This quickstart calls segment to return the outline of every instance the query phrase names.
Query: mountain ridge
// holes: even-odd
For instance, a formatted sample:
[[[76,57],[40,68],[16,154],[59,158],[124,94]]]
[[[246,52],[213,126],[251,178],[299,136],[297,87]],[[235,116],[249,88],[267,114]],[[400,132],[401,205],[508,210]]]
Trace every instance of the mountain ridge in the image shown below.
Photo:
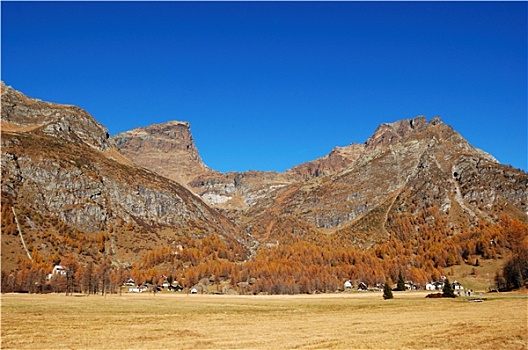
[[[403,269],[422,281],[440,276],[444,268],[460,261],[470,261],[473,256],[502,257],[511,249],[510,232],[522,233],[528,222],[528,173],[499,163],[489,154],[472,146],[459,133],[436,117],[428,121],[424,116],[381,124],[364,143],[333,148],[326,156],[294,167],[283,173],[257,171],[221,173],[203,165],[187,122],[172,122],[135,129],[113,137],[85,111],[77,107],[49,103],[30,98],[2,84],[2,253],[2,265],[14,269],[24,263],[20,239],[22,234],[15,223],[13,213],[17,211],[25,240],[36,260],[56,262],[58,255],[86,264],[92,263],[135,266],[135,275],[144,280],[159,268],[197,282],[197,276],[234,283],[246,283],[255,280],[254,291],[288,291],[288,283],[306,291],[326,289],[345,275],[374,282]],[[278,273],[272,289],[269,283],[270,271],[295,266],[297,278],[310,279],[303,264],[310,259],[310,269],[319,280],[313,288],[298,280],[292,282],[293,272]],[[296,260],[296,249],[305,253],[303,263]],[[492,238],[503,248],[486,247]]]

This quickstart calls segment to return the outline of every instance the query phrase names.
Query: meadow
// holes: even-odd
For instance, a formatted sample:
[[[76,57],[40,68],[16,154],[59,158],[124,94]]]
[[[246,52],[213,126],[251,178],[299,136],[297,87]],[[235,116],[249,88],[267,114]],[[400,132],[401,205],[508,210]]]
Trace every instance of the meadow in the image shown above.
[[[415,349],[528,349],[527,317],[528,297],[527,292],[482,294],[483,302],[475,302],[463,297],[452,299],[425,299],[426,292],[394,292],[395,299],[384,301],[380,292],[283,296],[241,296],[152,293],[96,296],[53,294],[2,294],[1,349]]]

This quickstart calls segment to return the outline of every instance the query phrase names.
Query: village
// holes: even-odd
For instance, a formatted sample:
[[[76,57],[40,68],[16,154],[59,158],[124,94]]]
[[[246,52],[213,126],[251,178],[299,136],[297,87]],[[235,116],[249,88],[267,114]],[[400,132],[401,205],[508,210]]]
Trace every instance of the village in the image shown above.
[[[149,292],[153,293],[166,292],[181,292],[189,294],[250,294],[250,287],[253,281],[237,283],[236,291],[233,287],[226,285],[220,286],[216,285],[216,290],[214,284],[215,280],[214,276],[201,279],[198,283],[185,289],[178,281],[164,275],[161,275],[156,283],[146,282],[136,284],[134,278],[128,278],[119,288],[120,292],[124,291],[128,293],[140,293]],[[441,276],[440,280],[426,283],[424,287],[411,281],[403,281],[401,274],[398,282],[391,286],[391,290],[396,291],[417,291],[421,290],[430,291],[442,291],[447,280],[446,276]],[[381,292],[384,288],[384,283],[380,283],[370,286],[366,283],[361,281],[354,283],[350,280],[346,280],[341,288],[336,289],[334,293],[367,292]],[[68,282],[69,271],[63,266],[59,265],[55,265],[51,273],[46,276],[46,282],[50,284],[53,279],[64,279]],[[462,284],[455,279],[451,284],[453,290],[457,296],[471,296],[472,290],[464,288]],[[322,291],[315,291],[314,294],[318,294]]]

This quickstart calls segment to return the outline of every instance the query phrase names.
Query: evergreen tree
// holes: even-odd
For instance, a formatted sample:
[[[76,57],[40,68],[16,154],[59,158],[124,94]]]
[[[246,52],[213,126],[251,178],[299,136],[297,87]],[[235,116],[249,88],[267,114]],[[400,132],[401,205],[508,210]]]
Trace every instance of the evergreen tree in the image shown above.
[[[392,292],[390,280],[387,280],[385,284],[384,283],[383,297],[385,300],[394,298],[393,297],[393,293]]]
[[[404,291],[406,290],[405,285],[405,283],[401,272],[400,270],[398,278],[396,291]]]
[[[445,298],[447,297],[454,298],[455,298],[455,294],[452,286],[448,279],[446,278],[444,282],[443,292],[442,296]]]

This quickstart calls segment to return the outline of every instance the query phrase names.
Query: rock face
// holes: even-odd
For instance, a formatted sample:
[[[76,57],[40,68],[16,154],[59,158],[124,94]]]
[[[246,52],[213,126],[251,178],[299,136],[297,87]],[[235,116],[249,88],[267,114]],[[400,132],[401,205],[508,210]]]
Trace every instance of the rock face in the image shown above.
[[[201,159],[193,139],[188,122],[174,121],[162,124],[156,124],[143,128],[139,128],[118,134],[112,137],[119,152],[136,163],[146,168],[156,172],[185,186],[193,178],[202,174],[207,174],[212,175],[216,173],[205,165]]]
[[[331,175],[344,169],[357,159],[365,151],[365,145],[361,144],[353,144],[343,147],[336,147],[327,155],[318,159],[293,167],[289,172],[300,175],[303,179],[307,180],[311,178]]]
[[[190,189],[202,198],[205,202],[221,211],[225,215],[235,222],[244,217],[247,210],[271,193],[277,190],[298,182],[300,178],[299,174],[255,171],[248,171],[242,173],[236,172],[232,172],[225,174],[220,174],[210,175],[206,174],[196,177],[189,183]]]
[[[84,111],[79,108],[40,102],[26,97],[10,88],[2,86],[2,205],[14,206],[18,209],[44,216],[57,218],[67,224],[87,232],[95,232],[125,223],[129,223],[148,232],[164,226],[174,229],[193,229],[205,233],[215,232],[227,237],[234,237],[235,231],[234,225],[179,184],[150,171],[118,161],[108,155],[113,143],[108,137],[106,130]]]
[[[75,106],[54,104],[30,98],[17,91],[1,82],[2,100],[1,117],[3,123],[13,124],[11,125],[4,125],[5,128],[15,128],[19,130],[32,131],[41,131],[43,134],[61,138],[76,144],[83,143],[91,147],[104,152],[112,146],[107,129],[95,120],[85,111]]]

